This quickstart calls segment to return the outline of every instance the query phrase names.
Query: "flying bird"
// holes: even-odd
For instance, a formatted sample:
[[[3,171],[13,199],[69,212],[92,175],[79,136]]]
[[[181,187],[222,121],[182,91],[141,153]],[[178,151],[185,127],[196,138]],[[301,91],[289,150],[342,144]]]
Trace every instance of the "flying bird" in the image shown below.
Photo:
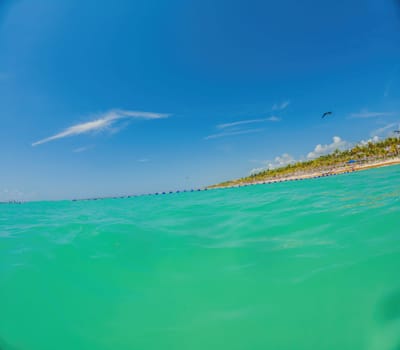
[[[332,115],[332,112],[329,111],[324,113],[323,112],[322,119],[326,117],[327,116]]]

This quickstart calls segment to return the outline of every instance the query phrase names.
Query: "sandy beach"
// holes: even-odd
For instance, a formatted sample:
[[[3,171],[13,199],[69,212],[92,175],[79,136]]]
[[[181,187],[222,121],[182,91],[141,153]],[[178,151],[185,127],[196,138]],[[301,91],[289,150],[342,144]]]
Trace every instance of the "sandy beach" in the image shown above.
[[[310,179],[338,175],[352,172],[365,170],[375,168],[400,164],[400,157],[395,157],[397,158],[393,158],[382,160],[372,161],[362,164],[358,163],[354,164],[347,164],[343,166],[337,167],[327,170],[322,170],[286,176],[277,177],[273,179],[268,179],[261,181],[256,181],[250,182],[248,181],[233,185],[216,185],[209,188],[228,188],[237,187],[260,184],[278,183],[282,182],[291,181]]]

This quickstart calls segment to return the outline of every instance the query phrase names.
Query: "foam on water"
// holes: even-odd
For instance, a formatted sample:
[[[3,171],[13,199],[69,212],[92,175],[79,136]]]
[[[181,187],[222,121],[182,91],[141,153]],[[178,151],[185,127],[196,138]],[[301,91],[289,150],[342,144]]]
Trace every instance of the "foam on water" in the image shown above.
[[[67,349],[308,349],[369,349],[394,350],[400,348],[400,196],[399,165],[329,178],[228,189],[125,199],[77,202],[43,202],[0,206],[0,349],[40,350]]]

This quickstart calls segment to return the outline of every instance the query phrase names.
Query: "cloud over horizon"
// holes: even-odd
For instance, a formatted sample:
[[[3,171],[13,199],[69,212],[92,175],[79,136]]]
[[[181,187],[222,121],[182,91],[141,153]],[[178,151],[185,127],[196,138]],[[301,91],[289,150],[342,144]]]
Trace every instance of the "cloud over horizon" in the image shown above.
[[[380,141],[381,140],[379,136],[376,135],[366,140],[362,140],[357,144],[363,146],[370,144],[368,143],[376,143]]]
[[[287,153],[285,153],[280,156],[275,157],[273,161],[265,161],[266,165],[263,167],[255,168],[250,171],[250,174],[253,175],[269,169],[273,169],[283,167],[287,165],[292,164],[296,162],[296,159],[291,155]]]
[[[269,169],[273,169],[285,166],[293,163],[296,161],[294,157],[291,155],[287,153],[285,153],[280,156],[275,157],[275,159],[271,162],[268,163],[268,167]]]
[[[33,147],[52,141],[59,139],[78,135],[87,133],[98,132],[106,130],[114,124],[119,120],[124,119],[142,119],[146,120],[166,118],[170,116],[170,114],[155,113],[151,112],[135,111],[114,109],[100,115],[99,118],[91,121],[78,124],[69,127],[63,131],[54,135],[32,143]]]
[[[344,140],[338,136],[334,136],[332,139],[332,143],[323,145],[321,144],[316,145],[313,151],[309,152],[306,157],[302,156],[297,159],[288,153],[285,153],[280,156],[275,157],[273,161],[267,161],[251,160],[264,165],[260,167],[254,168],[250,171],[250,175],[253,175],[269,169],[273,169],[283,167],[290,164],[307,160],[312,160],[324,155],[330,154],[337,150],[343,151],[355,146],[355,145],[364,146],[370,143],[376,143],[381,141],[396,129],[400,130],[400,123],[390,123],[382,127],[371,132],[371,137],[357,142],[349,142]]]
[[[341,139],[338,135],[333,137],[333,142],[330,144],[324,144],[326,145],[319,144],[315,147],[313,151],[308,153],[307,158],[308,159],[314,159],[320,157],[320,156],[329,154],[333,152],[337,149],[339,150],[343,150],[351,146],[351,143]]]

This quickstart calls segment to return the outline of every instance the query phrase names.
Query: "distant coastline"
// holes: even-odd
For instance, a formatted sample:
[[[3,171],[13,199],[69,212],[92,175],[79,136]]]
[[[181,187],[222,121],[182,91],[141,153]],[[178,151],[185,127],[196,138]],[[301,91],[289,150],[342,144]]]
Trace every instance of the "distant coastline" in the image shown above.
[[[74,202],[77,201],[91,201],[107,199],[118,199],[148,196],[153,196],[192,192],[205,191],[213,189],[241,187],[250,185],[278,183],[290,181],[295,181],[332,176],[375,168],[400,164],[400,138],[391,137],[376,143],[370,142],[362,145],[358,145],[351,149],[342,151],[337,150],[330,154],[311,160],[289,164],[283,167],[267,170],[242,178],[200,188],[150,193],[144,194],[100,197],[73,199],[67,199]],[[0,204],[21,204],[26,201],[12,200],[7,201],[0,201]]]
[[[322,156],[315,159],[302,162],[299,162],[275,169],[270,169],[242,178],[221,183],[207,187],[209,189],[238,187],[257,184],[275,183],[325,177],[375,168],[400,164],[400,139],[391,137],[376,143],[369,142],[363,145],[358,145],[349,150],[341,151],[337,150],[331,154]]]

